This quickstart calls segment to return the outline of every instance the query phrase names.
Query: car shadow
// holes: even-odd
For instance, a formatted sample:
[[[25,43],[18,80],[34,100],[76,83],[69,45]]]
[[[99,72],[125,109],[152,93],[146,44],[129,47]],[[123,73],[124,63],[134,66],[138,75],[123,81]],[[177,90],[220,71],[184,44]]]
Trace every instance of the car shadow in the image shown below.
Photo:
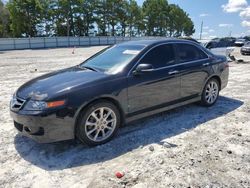
[[[51,171],[86,165],[107,161],[117,157],[137,148],[146,146],[152,143],[163,144],[164,140],[194,128],[204,123],[229,113],[243,105],[243,102],[235,99],[224,97],[220,97],[216,104],[212,107],[206,108],[193,104],[182,107],[166,112],[131,123],[120,130],[117,136],[111,141],[103,145],[95,147],[88,147],[76,141],[67,141],[49,144],[38,144],[30,139],[17,134],[14,140],[15,148],[23,159],[43,169]],[[169,143],[170,147],[178,147],[178,143]]]

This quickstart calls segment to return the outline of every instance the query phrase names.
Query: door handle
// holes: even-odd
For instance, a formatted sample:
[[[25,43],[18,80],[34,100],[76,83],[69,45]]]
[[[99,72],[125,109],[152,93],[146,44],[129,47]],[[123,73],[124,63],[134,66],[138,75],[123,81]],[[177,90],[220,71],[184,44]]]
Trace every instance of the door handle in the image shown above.
[[[203,66],[209,66],[211,64],[209,63],[204,63]]]
[[[176,71],[171,71],[167,73],[170,75],[171,75],[179,73],[179,71],[175,70]]]

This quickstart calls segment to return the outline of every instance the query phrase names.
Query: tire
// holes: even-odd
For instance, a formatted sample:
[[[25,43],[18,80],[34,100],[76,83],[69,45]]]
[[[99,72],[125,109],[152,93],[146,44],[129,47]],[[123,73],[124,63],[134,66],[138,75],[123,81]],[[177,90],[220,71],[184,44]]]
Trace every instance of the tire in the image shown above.
[[[111,140],[116,133],[121,123],[121,117],[120,113],[118,109],[114,104],[110,102],[105,100],[102,101],[96,102],[88,106],[80,115],[79,120],[77,124],[76,131],[76,136],[81,142],[86,144],[90,146],[94,146],[103,144]]]
[[[218,80],[214,78],[213,78],[209,80],[208,80],[203,90],[201,98],[201,103],[203,106],[207,106],[208,107],[214,105],[218,99],[219,95],[219,90],[220,86]]]

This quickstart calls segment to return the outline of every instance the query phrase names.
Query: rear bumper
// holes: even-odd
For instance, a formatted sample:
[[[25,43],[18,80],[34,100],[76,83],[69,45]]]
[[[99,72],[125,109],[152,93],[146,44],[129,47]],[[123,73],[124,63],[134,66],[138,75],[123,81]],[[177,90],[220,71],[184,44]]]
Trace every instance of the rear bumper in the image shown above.
[[[11,110],[10,114],[14,121],[14,126],[15,126],[19,133],[36,141],[36,142],[43,143],[48,143],[65,140],[74,139],[74,124],[72,120],[73,119],[67,118],[69,117],[61,118],[57,117],[56,114],[47,115],[29,115],[13,112]]]

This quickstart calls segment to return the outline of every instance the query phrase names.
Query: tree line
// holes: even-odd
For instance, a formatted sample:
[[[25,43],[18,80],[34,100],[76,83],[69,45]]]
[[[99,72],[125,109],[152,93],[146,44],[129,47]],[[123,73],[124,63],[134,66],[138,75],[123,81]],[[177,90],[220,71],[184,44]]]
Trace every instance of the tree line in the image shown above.
[[[48,36],[87,36],[91,35],[106,36],[159,36],[178,37],[183,35],[190,36],[195,32],[193,22],[187,13],[177,5],[169,4],[167,0],[145,0],[142,6],[139,6],[135,0],[10,0],[5,4],[0,0],[0,37],[25,37]]]

